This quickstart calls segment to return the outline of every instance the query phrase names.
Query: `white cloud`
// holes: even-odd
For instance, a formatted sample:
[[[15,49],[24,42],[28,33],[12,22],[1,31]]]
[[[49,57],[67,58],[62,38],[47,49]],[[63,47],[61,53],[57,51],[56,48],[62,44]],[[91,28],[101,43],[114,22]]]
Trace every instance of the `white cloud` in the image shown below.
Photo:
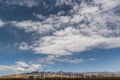
[[[57,60],[55,60],[61,62],[70,63],[77,64],[89,61],[96,61],[98,59],[93,58],[87,59],[75,58],[60,58]]]
[[[118,41],[120,41],[120,38],[108,38],[97,36],[93,37],[95,36],[88,37],[81,35],[69,35],[65,36],[51,36],[45,37],[43,38],[34,45],[32,50],[36,52],[37,53],[51,54],[54,55],[70,55],[75,52],[80,52],[91,49],[92,48],[96,47],[101,44],[105,46],[106,47],[112,46],[113,48],[116,47],[120,47],[120,44],[119,46]]]
[[[46,33],[51,30],[55,30],[54,29],[52,25],[47,23],[43,24],[40,22],[36,22],[29,20],[27,21],[17,22],[13,21],[12,24],[21,29],[25,29],[26,32],[36,32],[40,34],[45,33]]]
[[[104,10],[109,10],[114,8],[120,5],[120,0],[103,0],[97,1],[99,0],[94,0],[95,3],[103,5],[100,7]]]
[[[80,63],[85,62],[85,61],[86,60],[77,58],[75,59],[71,59],[67,58],[65,59],[61,59],[58,61],[63,62],[76,64]]]
[[[44,2],[46,1],[36,0],[18,0],[20,1],[16,0],[12,0],[10,1],[8,0],[4,1],[9,5],[16,5],[32,8],[30,7],[37,6],[38,6],[42,4],[42,6],[43,4],[45,8],[46,7],[47,8],[49,4],[49,3]],[[55,6],[60,6],[64,4],[67,5],[71,5],[75,4],[76,1],[74,0],[55,0],[55,4],[56,2]],[[47,4],[47,5],[46,6],[46,4]]]
[[[0,71],[6,71],[19,72],[23,72],[21,73],[27,72],[38,71],[42,69],[42,66],[39,64],[35,64],[31,63],[33,64],[28,64],[22,61],[18,61],[18,63],[17,61],[15,65],[0,65]]]
[[[48,57],[40,58],[39,58],[35,60],[41,64],[48,65],[53,65],[55,62],[55,60],[58,60],[58,56],[50,55],[46,56]]]
[[[64,4],[68,5],[72,5],[76,3],[76,1],[74,0],[56,0],[56,6],[60,6]]]
[[[30,8],[34,6],[38,6],[39,4],[38,0],[10,0],[12,1],[6,0],[6,3],[9,5],[14,5],[25,6]]]
[[[33,22],[30,20],[26,21],[18,22],[14,21],[11,23],[21,29],[25,29],[26,31],[27,32],[34,31],[38,30],[38,26],[40,26],[42,24],[38,22]],[[34,27],[33,28],[33,26],[34,26]]]
[[[37,18],[42,20],[46,18],[46,17],[40,14],[33,13],[33,17],[34,16]]]
[[[119,48],[120,46],[119,42],[120,40],[120,19],[119,15],[115,14],[112,10],[119,6],[119,0],[113,0],[107,1],[109,0],[103,0],[99,1],[93,0],[90,5],[84,2],[83,2],[80,4],[75,3],[77,4],[72,5],[73,7],[73,8],[70,12],[71,15],[67,16],[59,15],[51,15],[47,18],[40,22],[41,21],[37,21],[37,22],[31,20],[19,22],[15,22],[12,24],[19,28],[25,29],[26,32],[30,32],[33,31],[39,34],[40,35],[47,34],[39,38],[40,39],[35,41],[33,45],[29,45],[32,50],[37,53],[42,54],[46,54],[59,56],[70,55],[74,54],[74,52],[80,52],[95,48],[107,48],[105,49],[112,48]],[[61,4],[62,3],[67,3],[67,0],[62,0]]]
[[[4,23],[1,19],[0,22],[0,27],[3,27],[5,25],[5,21]]]
[[[59,56],[53,55],[49,55],[43,58],[40,58],[36,59],[37,62],[41,64],[48,65],[54,65],[54,64],[59,62],[60,63],[65,62],[63,63],[68,63],[77,64],[89,61],[96,61],[98,59],[94,58],[87,59],[77,58],[73,58],[65,56],[64,57],[62,56],[63,57]]]
[[[78,15],[74,15],[72,19],[71,18],[71,23],[79,23],[83,20],[83,16]]]
[[[87,14],[92,13],[92,14],[97,12],[99,9],[99,7],[97,6],[90,6],[86,5],[82,7],[84,8],[81,9],[81,14]]]
[[[88,59],[92,61],[94,61],[98,59],[92,58]]]
[[[29,48],[29,46],[24,42],[20,44],[19,49],[22,50],[28,50]]]

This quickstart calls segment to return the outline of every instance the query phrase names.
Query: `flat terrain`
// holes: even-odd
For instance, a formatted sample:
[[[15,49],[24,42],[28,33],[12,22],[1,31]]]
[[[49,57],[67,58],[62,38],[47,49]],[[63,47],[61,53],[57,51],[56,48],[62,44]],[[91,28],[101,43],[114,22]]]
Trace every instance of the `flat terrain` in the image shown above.
[[[46,74],[46,76],[45,76],[38,74],[33,74],[35,75],[29,74],[16,74],[16,75],[2,76],[0,76],[0,80],[120,80],[120,76],[119,75],[107,76],[105,77],[104,75],[100,76],[102,75],[96,75],[98,76],[94,75],[88,76],[89,75],[83,76],[78,75],[80,76],[76,75],[72,76],[74,75],[60,75],[50,74]]]
[[[0,80],[120,80],[120,77],[100,77],[96,78],[98,77],[94,77],[80,78],[60,78],[56,77],[55,79],[55,77],[51,78],[44,78],[46,79],[35,77],[37,78],[33,78],[33,76],[29,76],[28,78],[23,77],[25,78],[9,78],[5,77],[7,78],[3,77],[5,78],[0,78]]]

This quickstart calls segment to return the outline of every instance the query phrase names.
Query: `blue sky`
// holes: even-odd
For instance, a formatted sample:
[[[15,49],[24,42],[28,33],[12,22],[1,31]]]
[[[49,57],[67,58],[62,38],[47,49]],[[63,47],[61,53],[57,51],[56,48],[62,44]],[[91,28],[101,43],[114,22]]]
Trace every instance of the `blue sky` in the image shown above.
[[[105,71],[120,71],[120,42],[120,1],[118,0],[99,0],[101,1],[95,0],[40,0],[1,0],[0,3],[0,75],[5,75],[17,73],[22,73],[36,71],[42,71],[45,66],[47,71],[64,71],[82,72]]]

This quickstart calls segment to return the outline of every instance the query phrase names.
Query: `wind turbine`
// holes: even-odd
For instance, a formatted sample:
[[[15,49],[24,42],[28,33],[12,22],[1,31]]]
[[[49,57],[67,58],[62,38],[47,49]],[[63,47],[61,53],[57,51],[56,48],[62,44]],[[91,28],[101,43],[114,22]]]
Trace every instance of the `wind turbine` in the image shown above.
[[[84,71],[83,74],[84,80],[86,76]]]
[[[60,75],[61,80],[62,80],[62,72],[61,70]]]
[[[46,68],[47,67],[43,66],[43,79],[45,80],[46,76]]]
[[[74,80],[75,75],[74,77],[74,71],[73,74],[73,80]]]

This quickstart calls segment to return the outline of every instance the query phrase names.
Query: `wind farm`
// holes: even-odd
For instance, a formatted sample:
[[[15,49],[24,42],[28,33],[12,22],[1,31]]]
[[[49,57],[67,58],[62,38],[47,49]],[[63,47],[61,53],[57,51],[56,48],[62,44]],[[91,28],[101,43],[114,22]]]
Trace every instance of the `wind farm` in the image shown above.
[[[80,73],[76,72],[77,73],[70,72],[66,72],[60,71],[58,72],[35,72],[27,73],[19,74],[15,74],[7,76],[2,76],[1,75],[0,80],[120,80],[120,72],[80,72],[82,73],[78,72]]]

